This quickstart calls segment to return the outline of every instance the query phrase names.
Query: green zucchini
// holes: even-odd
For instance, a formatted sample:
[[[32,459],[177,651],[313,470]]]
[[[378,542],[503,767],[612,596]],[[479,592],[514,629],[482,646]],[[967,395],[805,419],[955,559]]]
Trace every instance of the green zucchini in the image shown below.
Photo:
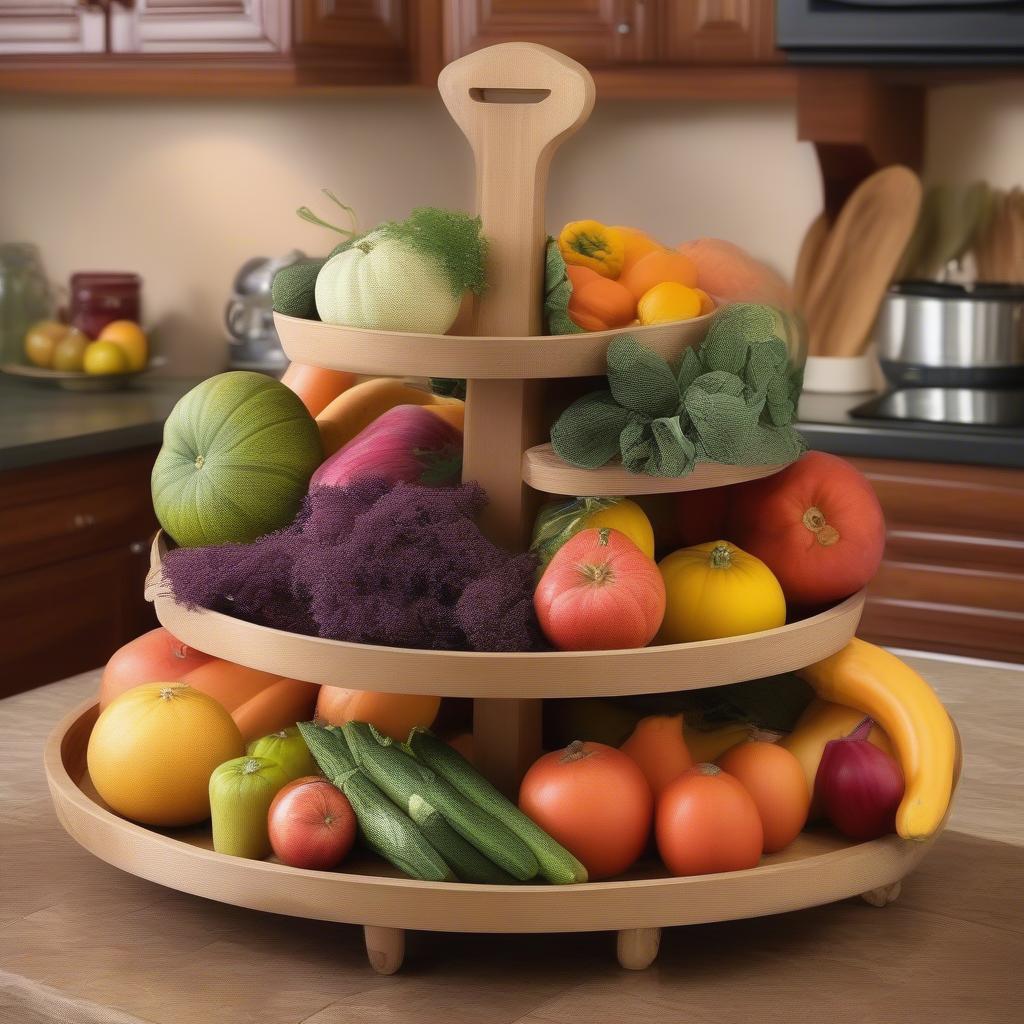
[[[567,850],[546,833],[480,774],[456,750],[427,730],[416,727],[410,734],[408,745],[415,756],[466,798],[501,822],[530,849],[538,861],[540,874],[552,884],[570,884],[586,882],[588,878],[586,868]]]
[[[343,736],[311,723],[298,723],[298,728],[317,763],[328,779],[347,796],[354,810],[363,836],[369,846],[381,856],[411,877],[431,881],[453,881],[455,876],[439,852],[432,847],[415,823],[380,792],[355,764]]]
[[[357,764],[381,790],[402,808],[410,808],[413,797],[418,797],[435,809],[459,835],[493,862],[520,881],[530,880],[538,873],[538,862],[525,843],[514,835],[498,820],[465,797],[421,762],[404,751],[388,737],[383,736],[367,723],[349,722],[344,727],[344,733]]]

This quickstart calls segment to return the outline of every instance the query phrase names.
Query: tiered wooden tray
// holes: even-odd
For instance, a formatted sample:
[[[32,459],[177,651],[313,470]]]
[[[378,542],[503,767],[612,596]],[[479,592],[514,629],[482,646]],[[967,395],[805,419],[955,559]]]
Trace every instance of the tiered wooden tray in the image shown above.
[[[655,493],[720,486],[767,475],[780,467],[703,466],[682,481],[633,476],[616,467],[588,473],[563,464],[544,443],[538,381],[603,374],[610,333],[540,337],[544,231],[543,198],[548,164],[558,143],[586,120],[594,101],[593,81],[582,66],[544,47],[514,42],[470,54],[446,68],[438,82],[445,104],[470,141],[476,159],[479,210],[491,244],[490,289],[477,305],[472,335],[439,337],[356,330],[276,316],[284,349],[294,361],[367,373],[468,378],[463,477],[481,482],[491,499],[480,526],[496,541],[514,548],[524,546],[540,492],[589,495]],[[396,877],[380,862],[346,862],[344,872],[313,872],[212,853],[208,829],[160,832],[127,822],[110,812],[95,793],[85,768],[85,751],[98,708],[85,704],[56,727],[45,752],[46,769],[57,813],[68,832],[91,852],[119,868],[161,884],[224,902],[281,914],[362,924],[374,969],[389,974],[401,966],[405,929],[499,932],[618,931],[618,959],[625,968],[646,968],[656,956],[662,927],[779,913],[861,894],[879,906],[896,896],[901,878],[921,860],[930,843],[911,844],[893,837],[852,845],[829,833],[804,833],[784,852],[766,857],[757,869],[687,878],[667,877],[658,863],[641,863],[621,879],[574,886],[439,884]],[[648,693],[707,687],[799,668],[836,652],[853,637],[863,606],[863,593],[809,618],[775,629],[725,640],[624,651],[494,654],[408,650],[346,643],[290,634],[176,604],[160,580],[165,541],[156,538],[147,590],[161,622],[181,640],[205,652],[284,676],[356,688],[472,697],[478,766],[494,783],[513,795],[523,772],[540,751],[541,698]],[[634,329],[644,343],[673,358],[704,337],[707,317],[685,323]]]

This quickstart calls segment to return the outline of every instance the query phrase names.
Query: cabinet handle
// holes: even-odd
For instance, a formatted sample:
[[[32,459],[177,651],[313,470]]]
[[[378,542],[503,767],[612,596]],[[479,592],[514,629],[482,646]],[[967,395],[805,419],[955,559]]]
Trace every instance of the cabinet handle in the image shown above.
[[[96,516],[90,513],[76,513],[73,518],[73,525],[77,528],[86,528],[96,525]]]
[[[140,555],[146,553],[148,549],[148,545],[142,541],[133,541],[129,547],[130,553],[134,555]]]
[[[632,27],[629,22],[619,22],[615,27],[617,33],[621,35],[626,35],[631,33]]]

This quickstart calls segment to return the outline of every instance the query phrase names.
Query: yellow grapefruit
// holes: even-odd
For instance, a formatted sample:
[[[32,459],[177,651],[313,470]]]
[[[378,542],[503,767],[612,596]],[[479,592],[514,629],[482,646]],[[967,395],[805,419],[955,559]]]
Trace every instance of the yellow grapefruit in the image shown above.
[[[195,824],[210,817],[209,778],[216,767],[245,753],[241,733],[228,712],[213,698],[185,684],[156,682],[132,688],[114,699],[100,715],[91,734],[87,755],[88,772],[98,793],[115,812],[134,821],[157,826],[179,826]]]
[[[122,348],[127,359],[129,371],[139,371],[145,367],[148,355],[148,341],[146,335],[138,324],[129,320],[119,320],[107,324],[97,337],[97,341],[112,342]]]

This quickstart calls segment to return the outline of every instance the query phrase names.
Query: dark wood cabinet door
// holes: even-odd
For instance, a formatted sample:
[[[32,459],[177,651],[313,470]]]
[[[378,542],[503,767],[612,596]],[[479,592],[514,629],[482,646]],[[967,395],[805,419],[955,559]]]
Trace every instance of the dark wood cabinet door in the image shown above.
[[[0,0],[0,55],[19,55],[81,54],[102,52],[105,48],[106,16],[99,4],[87,5],[77,0]]]
[[[658,60],[670,63],[709,65],[739,65],[776,63],[783,60],[782,54],[775,49],[774,26],[774,0],[657,0],[658,31]]]
[[[110,10],[110,43],[112,51],[127,53],[237,54],[280,53],[286,51],[290,46],[291,0],[113,0]]]
[[[468,52],[500,42],[517,41],[538,42],[556,49],[589,66],[613,65],[653,59],[653,0],[445,0],[445,58],[450,61]]]

